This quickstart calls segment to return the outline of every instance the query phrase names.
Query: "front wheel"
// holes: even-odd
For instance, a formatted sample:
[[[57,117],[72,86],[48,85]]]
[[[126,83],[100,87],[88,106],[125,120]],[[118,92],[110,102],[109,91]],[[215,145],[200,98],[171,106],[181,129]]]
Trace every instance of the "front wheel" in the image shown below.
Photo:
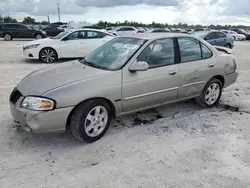
[[[111,120],[111,110],[110,105],[104,100],[100,99],[96,99],[94,100],[90,100],[86,102],[79,105],[74,111],[71,117],[70,126],[71,133],[72,133],[75,138],[81,141],[92,142],[96,141],[101,138],[105,134],[109,127]]]
[[[223,87],[221,81],[215,78],[214,78],[206,85],[199,97],[196,98],[196,103],[202,107],[212,107],[216,105],[219,101],[221,97]]]
[[[50,48],[44,48],[40,51],[39,56],[40,60],[42,60],[44,62],[48,63],[52,63],[56,61],[57,61],[58,57],[56,51],[54,49]]]

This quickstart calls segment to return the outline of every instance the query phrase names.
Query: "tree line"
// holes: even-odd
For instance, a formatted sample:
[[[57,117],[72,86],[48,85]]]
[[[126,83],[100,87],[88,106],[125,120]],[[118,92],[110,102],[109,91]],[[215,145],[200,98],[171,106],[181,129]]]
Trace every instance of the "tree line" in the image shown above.
[[[138,27],[157,28],[179,28],[192,29],[197,28],[208,27],[212,29],[217,29],[236,28],[245,28],[250,29],[250,26],[240,25],[212,25],[214,24],[208,25],[204,25],[198,24],[194,25],[190,25],[186,23],[171,24],[165,23],[161,23],[153,22],[149,24],[146,24],[141,22],[127,21],[127,20],[123,22],[118,21],[116,22],[109,22],[100,20],[96,25],[102,27],[109,27],[128,26]],[[34,25],[47,25],[50,23],[47,21],[37,22],[35,19],[29,16],[28,16],[24,18],[22,22],[23,24]],[[14,18],[10,16],[6,16],[4,17],[0,15],[0,23],[4,22],[5,23],[17,23],[18,21]],[[58,22],[53,24],[59,24],[60,25],[65,24],[67,23]]]
[[[140,22],[129,21],[119,22],[120,21],[114,22],[109,22],[100,20],[97,24],[97,26],[104,27],[108,27],[127,26],[139,27],[156,28],[180,28],[191,29],[207,27],[213,29],[217,29],[236,28],[243,28],[250,29],[250,26],[240,25],[213,25],[215,24],[208,25],[204,25],[198,24],[194,25],[190,25],[186,23],[171,24],[165,23],[159,23],[153,22],[149,24],[147,24]]]

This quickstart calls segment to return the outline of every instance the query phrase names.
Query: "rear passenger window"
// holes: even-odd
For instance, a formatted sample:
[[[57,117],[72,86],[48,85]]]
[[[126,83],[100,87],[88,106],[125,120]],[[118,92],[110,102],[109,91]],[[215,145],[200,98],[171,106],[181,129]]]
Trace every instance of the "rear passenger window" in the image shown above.
[[[201,44],[202,54],[202,58],[205,59],[210,58],[212,55],[212,53],[210,49],[202,43]]]
[[[217,32],[218,39],[219,38],[226,38],[226,34],[221,32]]]
[[[98,38],[102,38],[106,35],[103,35],[101,32],[89,31],[87,33],[87,38],[89,39]]]
[[[143,61],[148,63],[150,68],[154,68],[162,66],[171,65],[175,63],[175,55],[173,39],[160,39],[162,40],[157,40],[153,42],[143,50],[143,51],[139,56],[137,59],[137,61]]]
[[[201,49],[200,47],[200,43],[199,41],[192,38],[178,38],[179,47],[180,51],[181,58],[181,62],[185,62],[198,60],[202,59]]]

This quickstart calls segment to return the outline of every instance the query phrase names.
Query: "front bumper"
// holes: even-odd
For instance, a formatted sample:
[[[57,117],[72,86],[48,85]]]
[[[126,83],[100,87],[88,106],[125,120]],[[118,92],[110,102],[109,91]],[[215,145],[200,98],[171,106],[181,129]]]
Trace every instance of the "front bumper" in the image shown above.
[[[234,81],[236,81],[238,77],[238,73],[237,72],[233,72],[233,73],[225,75],[224,74],[225,83],[224,84],[224,88],[228,87],[234,83],[236,82]]]
[[[24,98],[25,97],[20,97],[18,101],[17,101],[15,105],[11,102],[10,103],[10,107],[11,113],[16,123],[18,122],[19,125],[23,127],[25,131],[37,133],[56,132],[65,131],[67,122],[67,119],[70,113],[73,109],[73,107],[68,107],[64,108],[56,109],[52,111],[35,111],[26,109],[21,107],[21,103]]]
[[[39,59],[39,50],[37,48],[33,48],[31,49],[27,49],[23,50],[24,57],[28,59]]]

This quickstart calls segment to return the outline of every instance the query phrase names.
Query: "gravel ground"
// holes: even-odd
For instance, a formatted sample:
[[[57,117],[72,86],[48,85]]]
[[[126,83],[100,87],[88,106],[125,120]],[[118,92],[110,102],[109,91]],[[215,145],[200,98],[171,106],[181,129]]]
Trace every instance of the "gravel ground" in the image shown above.
[[[182,188],[196,187],[215,188],[219,187],[232,188],[250,187],[250,83],[250,42],[237,42],[234,51],[238,65],[239,78],[235,84],[224,90],[220,107],[209,109],[201,109],[191,102],[175,104],[124,117],[114,120],[108,133],[100,140],[92,144],[83,144],[76,141],[68,134],[34,135],[25,132],[11,130],[13,124],[8,104],[8,98],[14,86],[26,75],[34,70],[48,66],[38,61],[23,60],[22,51],[22,45],[26,42],[22,40],[6,42],[0,39],[0,105],[1,109],[0,116],[0,188],[55,188],[104,188],[108,187],[147,188],[159,187]]]

